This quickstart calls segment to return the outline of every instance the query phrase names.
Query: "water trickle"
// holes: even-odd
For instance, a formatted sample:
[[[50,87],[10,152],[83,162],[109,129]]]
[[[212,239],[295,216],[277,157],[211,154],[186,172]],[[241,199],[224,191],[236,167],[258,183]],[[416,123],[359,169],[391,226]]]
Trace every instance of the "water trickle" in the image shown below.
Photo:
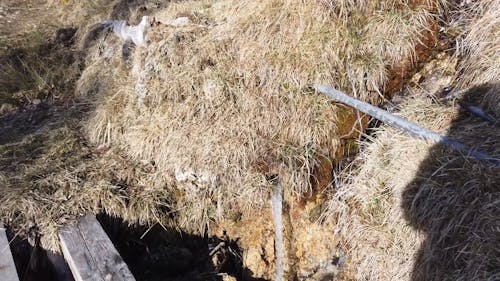
[[[279,179],[276,179],[271,197],[272,213],[273,218],[275,227],[275,245],[276,267],[276,274],[275,281],[282,281],[284,277],[284,251],[283,224],[283,219],[282,215],[283,209],[283,190]]]

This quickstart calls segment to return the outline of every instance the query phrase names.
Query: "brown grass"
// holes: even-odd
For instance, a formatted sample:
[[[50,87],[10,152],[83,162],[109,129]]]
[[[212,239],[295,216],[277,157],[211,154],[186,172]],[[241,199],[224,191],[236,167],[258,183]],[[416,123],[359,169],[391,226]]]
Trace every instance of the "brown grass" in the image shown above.
[[[479,85],[497,80],[500,76],[500,71],[498,66],[500,63],[500,20],[498,8],[500,5],[500,1],[496,0],[488,0],[486,1],[480,1],[473,3],[467,12],[469,16],[465,21],[463,29],[463,35],[459,43],[459,50],[464,58],[462,61],[461,70],[462,75],[460,76],[458,87],[464,89],[468,87]]]
[[[413,48],[433,16],[425,6],[410,7],[398,1],[381,1],[378,6],[360,2],[339,6],[329,3],[286,1],[193,1],[175,3],[155,15],[157,20],[166,24],[180,15],[189,15],[192,24],[177,28],[163,24],[153,27],[148,48],[135,50],[132,75],[123,72],[112,78],[120,81],[102,90],[103,100],[87,127],[91,141],[119,146],[136,160],[154,161],[159,170],[158,180],[170,181],[188,173],[192,179],[176,181],[180,192],[178,210],[190,214],[180,222],[182,227],[203,230],[209,221],[220,219],[235,210],[262,206],[268,196],[269,186],[266,177],[278,173],[287,191],[287,197],[303,197],[311,193],[322,163],[333,163],[343,149],[339,130],[349,132],[356,121],[356,115],[349,109],[331,104],[326,98],[307,90],[312,83],[321,82],[334,85],[366,100],[376,101],[383,92],[388,67],[402,58],[411,57]],[[89,59],[88,65],[99,65],[105,69],[117,60],[95,57]],[[202,207],[192,206],[191,198],[197,198]],[[81,81],[92,80],[94,76],[84,74]],[[108,75],[102,69],[93,75]]]
[[[42,235],[42,246],[53,251],[59,251],[57,232],[61,226],[74,221],[77,216],[89,212],[105,212],[136,222],[168,222],[170,196],[162,186],[153,190],[154,184],[144,187],[151,167],[130,162],[112,151],[105,149],[97,150],[88,146],[81,132],[81,121],[92,107],[90,103],[91,96],[75,96],[74,90],[83,64],[79,59],[82,51],[77,44],[73,44],[73,38],[66,38],[60,30],[56,32],[57,25],[81,24],[88,20],[79,32],[90,29],[96,18],[102,19],[106,9],[92,10],[89,6],[90,2],[74,1],[63,7],[58,3],[48,3],[49,13],[37,15],[38,24],[48,32],[41,34],[35,30],[33,36],[25,36],[15,33],[2,42],[9,46],[10,50],[0,54],[0,105],[6,102],[14,105],[20,109],[0,115],[0,213],[3,221],[7,223],[17,235],[37,241],[34,236]],[[19,7],[22,12],[18,22],[29,23],[32,18],[26,19],[41,9],[30,6]],[[53,25],[46,26],[45,20],[58,14],[65,14]],[[20,25],[19,32],[24,32],[24,26]],[[87,13],[92,14],[83,20]],[[8,27],[2,26],[2,32]]]
[[[48,40],[44,40],[40,39],[40,41],[32,42],[24,48],[15,49],[0,57],[0,103],[7,103],[19,106],[31,103],[35,100],[60,99],[66,98],[72,94],[71,90],[78,76],[78,53],[64,46],[69,41],[61,41],[56,39]],[[75,32],[68,29],[65,33],[70,34]],[[72,40],[71,37],[66,40]]]
[[[370,144],[361,144],[364,148],[352,165],[353,169],[340,177],[346,180],[341,185],[330,202],[329,210],[330,216],[338,222],[336,232],[339,239],[344,241],[344,246],[348,247],[350,256],[347,270],[352,274],[355,280],[410,280],[415,255],[425,237],[424,233],[414,230],[406,221],[401,207],[402,203],[402,195],[409,183],[418,175],[421,162],[428,157],[432,145],[412,138],[387,127],[382,127],[370,141]],[[429,128],[441,132],[447,128],[450,116],[453,116],[453,110],[442,106],[431,105],[428,99],[417,98],[407,101],[402,107],[401,115]]]
[[[148,48],[136,48],[128,64],[122,57],[123,42],[105,32],[91,32],[112,6],[103,6],[99,13],[71,1],[63,9],[69,16],[95,12],[87,23],[75,16],[75,23],[82,23],[76,45],[86,51],[85,68],[75,86],[75,100],[87,105],[90,99],[96,107],[80,131],[82,114],[70,119],[74,126],[67,125],[64,118],[56,122],[57,126],[44,127],[19,141],[0,146],[5,155],[0,178],[3,182],[0,213],[16,229],[25,231],[34,224],[42,230],[44,246],[57,249],[56,229],[82,213],[104,211],[132,222],[172,224],[185,229],[202,232],[210,223],[243,211],[248,213],[266,204],[270,187],[267,177],[278,174],[289,198],[303,197],[325,188],[331,178],[321,179],[348,147],[344,144],[359,136],[356,112],[334,103],[308,89],[315,81],[332,85],[366,101],[380,103],[391,65],[414,55],[414,46],[420,43],[421,35],[435,18],[435,4],[408,4],[404,1],[321,1],[309,2],[285,0],[255,1],[179,1],[155,13],[156,19],[162,23],[151,28]],[[166,24],[180,15],[188,15],[192,23],[182,27],[173,27]],[[6,169],[12,163],[20,163],[14,170]],[[110,147],[110,152],[101,154]]]
[[[498,192],[499,174],[497,169],[449,150],[408,137],[384,125],[366,142],[362,143],[362,151],[355,161],[343,173],[341,185],[330,202],[329,218],[338,223],[337,235],[349,252],[349,263],[345,271],[346,279],[365,280],[495,280],[499,278],[498,217],[500,213]],[[487,152],[494,157],[500,157],[498,128],[470,115],[458,106],[457,101],[481,107],[498,119],[500,111],[498,93],[498,57],[496,17],[498,1],[481,1],[464,10],[456,11],[455,18],[461,13],[460,24],[452,23],[460,27],[464,41],[458,46],[457,53],[460,59],[454,87],[458,90],[454,101],[447,105],[438,103],[441,87],[434,92],[410,91],[401,106],[399,114],[424,126],[452,137],[470,146]],[[425,80],[417,88],[426,89]]]
[[[122,217],[129,221],[142,222],[167,221],[169,209],[170,195],[161,187],[155,187],[151,178],[150,167],[129,162],[112,151],[102,152],[91,150],[73,128],[65,126],[43,131],[26,138],[20,143],[1,146],[0,197],[2,201],[0,212],[4,218],[8,218],[9,225],[15,226],[19,235],[26,237],[37,233],[33,228],[39,229],[43,233],[42,244],[45,249],[59,250],[57,232],[61,226],[74,221],[76,217],[89,212],[106,212],[112,215]]]
[[[498,233],[493,225],[497,225],[499,212],[497,184],[500,180],[498,170],[475,160],[467,160],[460,155],[409,137],[384,126],[353,164],[357,168],[343,178],[347,178],[330,202],[330,215],[337,223],[336,236],[343,242],[349,253],[349,262],[345,274],[356,280],[493,280],[498,277]],[[406,102],[402,107],[402,115],[440,132],[451,124],[449,134],[459,140],[498,157],[498,130],[493,130],[483,122],[467,116],[465,112],[458,113],[452,108],[432,104],[430,99],[417,98]]]

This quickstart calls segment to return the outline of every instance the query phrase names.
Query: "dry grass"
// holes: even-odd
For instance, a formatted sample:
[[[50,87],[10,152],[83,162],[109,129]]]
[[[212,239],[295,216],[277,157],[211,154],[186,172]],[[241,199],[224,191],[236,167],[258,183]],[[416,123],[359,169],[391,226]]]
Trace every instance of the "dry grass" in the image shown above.
[[[34,46],[33,42],[46,40],[52,37],[56,30],[62,27],[80,27],[86,24],[92,24],[97,22],[103,18],[108,10],[111,1],[99,0],[94,0],[80,1],[70,0],[63,3],[58,0],[10,0],[1,2],[0,18],[4,23],[0,29],[0,53],[4,53],[13,48],[24,48],[27,46]]]
[[[464,32],[458,46],[460,53],[463,57],[461,68],[461,78],[460,76],[458,87],[465,90],[467,87],[476,86],[498,80],[500,76],[500,70],[498,66],[500,62],[500,13],[498,8],[500,5],[500,1],[496,0],[488,0],[486,1],[480,1],[473,3],[467,12],[470,16],[462,23]]]
[[[329,215],[337,221],[336,233],[349,249],[350,256],[347,270],[351,272],[355,280],[410,280],[415,255],[425,237],[424,233],[413,229],[405,219],[402,204],[402,196],[408,185],[418,174],[420,170],[420,163],[429,156],[429,151],[433,145],[412,138],[387,127],[383,127],[370,139],[370,143],[363,144],[362,152],[342,176],[343,181],[330,202]],[[434,130],[443,132],[449,123],[448,117],[453,114],[453,110],[442,106],[431,105],[428,99],[417,98],[409,101],[403,105],[401,115]]]
[[[159,170],[158,180],[177,181],[179,211],[181,227],[203,231],[209,222],[226,216],[234,210],[258,208],[267,201],[270,186],[265,177],[278,174],[286,188],[288,197],[304,197],[319,188],[319,171],[330,169],[345,147],[340,136],[350,132],[357,119],[353,110],[331,104],[325,97],[311,92],[308,88],[314,81],[334,85],[366,100],[377,101],[387,79],[387,69],[402,58],[411,57],[422,33],[433,19],[430,5],[410,6],[398,1],[381,1],[376,5],[359,2],[341,5],[327,2],[273,1],[194,1],[174,3],[154,16],[163,24],[154,27],[149,35],[150,43],[147,49],[138,49],[134,52],[131,75],[125,70],[111,78],[120,81],[103,87],[101,104],[87,127],[91,141],[120,147],[136,160],[153,161]],[[115,51],[113,58],[91,57],[87,61],[90,68],[99,65],[103,70],[83,74],[80,83],[84,85],[102,75],[109,75],[107,69],[114,69],[120,55],[115,42],[102,42],[101,48]],[[188,15],[192,22],[180,28],[166,25],[176,17]],[[191,198],[197,198],[200,205],[193,205]],[[79,87],[82,94],[87,92],[86,87]]]
[[[36,42],[32,42],[24,48],[14,49],[7,54],[0,57],[0,103],[9,103],[17,106],[31,103],[35,100],[58,99],[66,98],[72,94],[71,90],[78,76],[78,53],[64,46],[68,41],[58,41],[57,39],[47,40],[40,39]],[[68,29],[66,34],[71,34],[75,32]],[[72,40],[71,37],[67,40]]]
[[[112,215],[122,217],[129,221],[141,222],[168,221],[170,196],[162,187],[156,187],[150,173],[151,167],[130,162],[111,151],[101,152],[90,149],[72,127],[49,128],[25,138],[22,142],[1,146],[0,197],[2,201],[0,212],[4,218],[8,218],[9,225],[15,226],[19,235],[30,238],[31,235],[39,235],[37,229],[43,233],[41,241],[44,248],[59,251],[57,232],[61,226],[74,221],[76,217],[89,212],[106,212]]]
[[[110,4],[104,5],[104,1],[95,0],[91,1],[71,1],[67,2],[40,0],[22,1],[13,0],[0,5],[4,10],[7,21],[0,29],[0,35],[2,39],[0,45],[0,104],[7,103],[19,106],[23,106],[37,100],[72,98],[74,85],[82,66],[80,59],[82,52],[81,48],[72,44],[78,36],[88,31],[90,27],[104,18],[106,13],[110,8]]]
[[[0,54],[0,105],[6,102],[21,108],[6,115],[2,111],[0,118],[0,214],[3,220],[19,235],[33,242],[38,240],[35,236],[42,235],[41,241],[44,247],[51,250],[59,251],[57,232],[61,226],[74,221],[76,216],[89,212],[105,212],[136,222],[168,222],[170,196],[163,187],[156,187],[153,179],[148,178],[150,166],[129,162],[112,151],[105,152],[87,146],[85,138],[81,133],[81,121],[92,107],[89,103],[93,96],[75,96],[74,90],[83,65],[79,59],[82,50],[72,42],[75,38],[68,36],[70,29],[61,29],[54,33],[58,25],[79,24],[89,19],[79,32],[90,29],[96,18],[103,19],[107,9],[104,5],[98,10],[89,8],[90,2],[75,1],[63,7],[58,3],[48,3],[50,13],[39,15],[37,24],[47,33],[39,33],[35,30],[30,36],[22,35],[26,26],[19,25],[19,33],[12,33],[4,42],[10,51]],[[41,9],[31,6],[37,1],[18,7],[21,12],[17,22],[30,22],[30,17]],[[50,26],[44,21],[58,13],[65,14]],[[7,30],[10,26],[2,26],[0,34]],[[93,14],[85,19],[87,14]]]
[[[349,251],[350,259],[346,270],[355,280],[493,280],[499,277],[498,266],[498,216],[500,211],[497,186],[500,181],[498,170],[473,160],[466,160],[460,155],[406,136],[384,126],[352,165],[360,165],[348,175],[330,203],[330,214],[337,222],[337,234]],[[452,108],[433,105],[430,99],[416,98],[403,105],[402,115],[440,132],[452,123],[448,134],[476,148],[484,150],[497,157],[500,155],[498,148],[499,133],[474,117],[468,117],[465,112],[458,113]]]
[[[2,153],[0,217],[10,220],[9,224],[26,235],[31,227],[38,227],[43,235],[42,242],[46,248],[57,249],[56,230],[80,214],[86,212],[106,212],[132,222],[171,224],[189,230],[202,232],[213,222],[241,211],[248,212],[265,205],[271,188],[266,177],[278,174],[289,198],[304,197],[329,185],[331,168],[347,148],[345,144],[358,136],[357,117],[353,110],[329,102],[325,97],[308,90],[315,81],[332,85],[367,101],[380,102],[392,66],[402,60],[415,60],[415,46],[423,43],[420,38],[434,20],[435,2],[407,5],[405,1],[301,1],[281,0],[259,1],[225,1],[177,1],[154,15],[164,24],[180,16],[188,16],[192,22],[186,26],[175,27],[162,24],[152,27],[148,48],[135,48],[128,63],[122,55],[123,43],[113,36],[95,30],[95,23],[112,13],[113,5],[103,6],[98,12],[72,0],[63,8],[69,18],[63,20],[80,25],[77,46],[86,52],[85,68],[75,86],[75,98],[68,101],[86,104],[91,100],[96,107],[88,121],[81,113],[71,118],[62,117],[15,142],[0,145]],[[80,132],[80,119],[85,119],[83,137]],[[87,23],[83,19],[86,13],[93,13]],[[13,169],[7,168],[14,163],[18,165]],[[111,152],[101,152],[111,146]]]
[[[485,100],[489,100],[481,105],[485,108],[489,110],[491,114],[498,114],[500,111],[499,103],[498,85],[496,84],[500,78],[500,70],[498,66],[500,62],[500,13],[497,7],[500,7],[500,1],[493,0],[475,2],[467,13],[471,15],[465,23],[460,23],[463,25],[464,33],[459,44],[459,49],[460,54],[463,58],[460,67],[460,73],[462,74],[458,80],[458,84],[456,88],[463,91],[471,87],[494,83],[495,85],[485,95]]]
[[[500,206],[498,184],[500,180],[498,169],[435,145],[412,139],[384,125],[377,131],[376,135],[360,145],[364,148],[353,164],[344,171],[342,184],[330,202],[329,217],[338,223],[337,234],[349,251],[349,261],[345,277],[357,280],[495,280],[500,278],[500,252],[498,247]],[[457,51],[460,61],[454,88],[461,90],[451,105],[441,105],[436,103],[439,92],[426,93],[430,98],[414,95],[406,98],[401,106],[399,114],[422,125],[452,137],[474,148],[485,151],[494,157],[500,157],[500,132],[496,125],[490,125],[460,109],[457,102],[479,106],[498,119],[500,111],[498,89],[499,74],[497,65],[500,54],[496,45],[498,29],[495,25],[498,1],[480,1],[468,9],[460,11],[462,34],[465,39]]]

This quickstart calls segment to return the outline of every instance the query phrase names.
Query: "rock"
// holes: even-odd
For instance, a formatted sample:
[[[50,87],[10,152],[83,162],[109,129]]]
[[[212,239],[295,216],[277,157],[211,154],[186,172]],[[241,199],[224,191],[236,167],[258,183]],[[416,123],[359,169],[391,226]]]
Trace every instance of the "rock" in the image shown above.
[[[275,271],[268,267],[269,261],[265,259],[266,257],[263,248],[259,248],[255,247],[256,248],[251,248],[247,250],[246,254],[244,257],[244,263],[253,273],[253,277],[273,276],[274,272]]]
[[[339,241],[335,241],[334,225],[326,222],[320,223],[315,220],[311,221],[310,216],[311,212],[316,212],[324,202],[324,198],[320,193],[300,205],[294,202],[284,209],[283,224],[284,228],[285,252],[284,265],[286,280],[326,280],[330,280],[340,272],[345,259],[338,247]],[[214,234],[222,232],[222,228],[232,240],[237,240],[239,246],[243,251],[243,263],[252,278],[262,278],[268,280],[273,280],[276,273],[275,236],[270,207],[258,212],[247,213],[243,212],[237,223],[228,220],[220,222],[219,229],[213,229]],[[289,197],[286,202],[292,201],[294,197]]]

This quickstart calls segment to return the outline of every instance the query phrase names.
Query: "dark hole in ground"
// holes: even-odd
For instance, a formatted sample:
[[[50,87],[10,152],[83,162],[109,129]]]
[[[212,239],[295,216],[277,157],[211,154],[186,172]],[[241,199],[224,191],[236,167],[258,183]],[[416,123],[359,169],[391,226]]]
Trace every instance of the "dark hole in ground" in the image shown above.
[[[13,233],[7,230],[8,239],[10,243],[10,247],[14,260],[20,281],[70,281],[74,280],[71,274],[69,267],[62,256],[52,252],[44,250],[39,244],[38,238],[34,238],[33,243],[29,243],[27,239],[21,239]]]
[[[139,225],[129,225],[121,219],[103,214],[96,216],[135,277],[137,281],[176,280],[223,280],[224,275],[232,276],[238,280],[263,280],[252,278],[253,273],[242,265],[242,251],[238,246],[238,241],[232,240],[223,234],[219,237],[213,237],[193,235],[174,229],[165,228],[158,224],[151,227]]]

